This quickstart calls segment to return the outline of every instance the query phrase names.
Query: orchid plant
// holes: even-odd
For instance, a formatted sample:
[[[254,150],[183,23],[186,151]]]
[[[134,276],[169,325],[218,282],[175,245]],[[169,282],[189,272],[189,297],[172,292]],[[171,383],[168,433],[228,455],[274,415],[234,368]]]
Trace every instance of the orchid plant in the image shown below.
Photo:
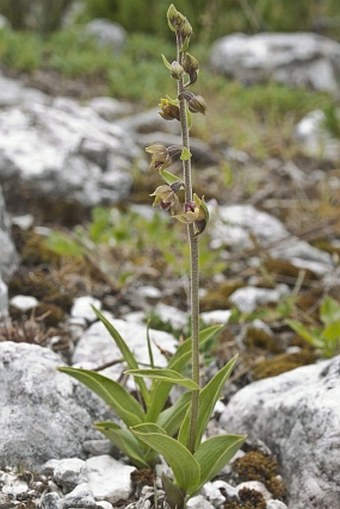
[[[150,167],[159,172],[163,182],[151,195],[154,199],[153,206],[159,206],[177,220],[186,224],[190,256],[190,307],[192,336],[181,343],[165,368],[159,368],[154,365],[151,341],[147,333],[147,339],[150,367],[140,368],[135,356],[119,333],[100,311],[95,310],[97,316],[108,330],[122,354],[128,367],[126,373],[134,377],[138,391],[138,398],[134,397],[119,383],[96,372],[83,369],[64,367],[59,369],[83,383],[103,399],[115,412],[122,423],[99,422],[95,426],[126,454],[135,465],[142,468],[154,466],[161,455],[172,470],[172,477],[163,475],[162,481],[169,507],[183,509],[187,500],[194,495],[228,463],[245,440],[244,435],[222,435],[205,438],[205,432],[216,403],[236,361],[235,356],[205,385],[201,385],[200,350],[220,329],[219,324],[200,331],[199,324],[199,239],[208,225],[209,215],[204,199],[193,192],[190,138],[191,115],[196,113],[205,114],[206,106],[204,98],[188,90],[198,79],[199,61],[188,52],[193,29],[186,17],[171,4],[167,12],[167,20],[176,42],[176,58],[171,64],[163,54],[162,59],[172,78],[177,82],[176,98],[165,97],[160,100],[160,114],[165,120],[178,122],[181,135],[181,145],[166,146],[156,143],[145,149],[151,156]],[[168,407],[167,401],[173,385],[180,385],[183,390],[182,395]],[[183,172],[180,177],[168,170],[177,157],[181,160]],[[186,369],[191,360],[191,377],[186,376]],[[150,384],[145,383],[150,378]]]

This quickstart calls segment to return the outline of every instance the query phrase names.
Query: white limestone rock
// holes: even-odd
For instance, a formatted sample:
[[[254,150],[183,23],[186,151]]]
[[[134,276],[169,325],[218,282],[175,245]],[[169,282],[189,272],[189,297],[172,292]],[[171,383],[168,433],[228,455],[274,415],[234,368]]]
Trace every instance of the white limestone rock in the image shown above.
[[[113,504],[123,499],[123,500],[128,498],[131,492],[132,487],[130,475],[135,469],[135,467],[122,464],[110,456],[105,455],[90,458],[86,461],[88,484],[96,500],[105,500]]]
[[[338,403],[340,399],[340,355],[329,361],[296,369],[281,375],[253,383],[238,392],[231,400],[220,419],[220,426],[229,432],[246,433],[252,438],[258,438],[266,442],[272,451],[280,458],[283,478],[289,490],[289,509],[327,509],[337,506],[339,499],[340,473],[339,467],[340,447],[339,431],[340,419],[340,407]]]
[[[261,33],[254,35],[248,35],[240,33],[231,34],[216,41],[211,49],[210,64],[216,71],[239,80],[245,83],[257,83],[272,80],[291,86],[309,86],[316,90],[335,93],[339,88],[340,80],[340,44],[335,41],[313,33],[298,32],[296,33]]]
[[[48,349],[34,344],[8,342],[0,342],[0,467],[21,465],[28,468],[38,467],[51,458],[84,457],[83,442],[98,435],[93,429],[93,420],[110,420],[114,416],[99,399],[70,377],[56,370],[65,363],[60,357]]]
[[[82,296],[75,299],[72,306],[71,311],[71,318],[78,318],[85,319],[89,322],[93,322],[97,319],[96,315],[92,307],[93,306],[100,311],[102,306],[101,301],[91,296]]]
[[[289,294],[289,286],[282,284],[282,285],[278,285],[276,289],[261,288],[250,286],[240,288],[234,291],[229,298],[229,301],[239,309],[243,313],[250,313],[256,310],[256,308],[267,304],[277,304],[281,299]]]
[[[72,363],[86,367],[95,368],[117,360],[122,358],[121,353],[114,341],[102,323],[98,321],[92,324],[78,342],[75,348],[72,358]],[[146,326],[132,321],[128,321],[120,319],[112,319],[111,322],[126,342],[131,350],[135,355],[138,362],[145,364],[149,364],[149,359],[146,336]],[[174,337],[166,332],[149,329],[149,333],[153,347],[154,361],[156,366],[166,366],[167,362],[164,356],[160,352],[156,345],[158,345],[164,350],[174,353],[177,343]],[[117,379],[125,367],[120,363],[104,371],[103,374]]]
[[[325,128],[326,119],[325,114],[322,110],[314,110],[301,119],[295,128],[295,132],[296,138],[305,154],[311,157],[328,160],[336,162],[340,162],[340,143],[339,139],[332,136]],[[340,111],[337,112],[340,121]]]
[[[125,30],[122,26],[107,19],[94,19],[85,25],[84,29],[86,34],[96,39],[98,45],[103,46],[108,46],[116,52],[120,52],[125,44],[127,38],[127,34]]]
[[[17,295],[13,297],[12,297],[10,301],[10,305],[23,312],[26,312],[32,309],[38,305],[39,303],[38,299],[32,296],[26,295]]]

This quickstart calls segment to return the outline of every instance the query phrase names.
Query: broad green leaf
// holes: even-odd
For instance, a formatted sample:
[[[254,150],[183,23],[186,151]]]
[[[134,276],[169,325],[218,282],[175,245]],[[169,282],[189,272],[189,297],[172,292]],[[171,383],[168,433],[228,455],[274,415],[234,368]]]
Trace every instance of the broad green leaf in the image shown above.
[[[198,448],[217,401],[219,398],[224,385],[229,377],[235,364],[237,359],[237,354],[220,370],[218,372],[201,391],[199,395],[199,407],[196,431],[195,450]],[[178,439],[181,443],[186,445],[188,443],[190,422],[190,413],[189,408],[180,428]]]
[[[180,157],[180,160],[185,161],[190,160],[192,156],[191,152],[190,151],[187,147],[183,147]]]
[[[47,247],[55,253],[61,256],[67,256],[79,258],[83,257],[85,251],[81,245],[74,240],[68,235],[60,232],[54,231],[56,232],[52,232],[46,240]]]
[[[308,342],[313,346],[318,347],[322,347],[322,343],[315,335],[310,333],[308,329],[301,323],[295,320],[286,320],[286,323],[300,336]],[[321,334],[321,329],[320,332]]]
[[[166,409],[161,412],[156,423],[160,426],[166,431],[168,435],[173,436],[177,433],[181,423],[184,417],[188,407],[191,401],[191,392],[185,392],[170,407]]]
[[[138,369],[139,367],[135,357],[122,337],[117,330],[105,316],[97,309],[94,306],[93,309],[97,317],[103,324],[115,342],[127,364],[130,369]],[[148,406],[150,402],[150,395],[143,378],[139,378],[135,381],[138,385],[143,398],[146,405]]]
[[[147,411],[147,415],[146,419],[152,421],[156,421],[159,414],[163,408],[167,399],[172,386],[170,383],[162,382],[155,382],[151,390],[151,404]],[[168,368],[181,373],[183,369],[187,366],[191,359],[192,338],[188,338],[179,346],[174,354],[169,361]],[[199,335],[200,348],[204,346],[210,339],[214,337],[223,326],[221,325],[214,325],[202,330]]]
[[[132,426],[145,421],[145,415],[143,409],[139,404],[122,385],[96,372],[83,369],[68,367],[60,367],[58,370],[71,376],[88,387],[107,403],[124,422],[128,426]]]
[[[161,169],[163,170],[159,170],[159,172],[162,177],[167,184],[171,186],[172,184],[177,183],[181,183],[182,181],[176,175],[169,171],[165,169]]]
[[[324,330],[323,333],[322,337],[329,341],[331,341],[335,343],[338,342],[340,343],[340,321],[338,322],[334,322],[327,325]]]
[[[162,455],[172,470],[176,483],[183,490],[188,491],[198,484],[200,477],[200,466],[189,450],[175,439],[167,435],[164,429],[153,423],[146,423],[135,426],[131,429],[135,436],[139,439],[152,448],[159,454]]]
[[[202,443],[195,453],[194,457],[200,465],[201,469],[201,477],[199,483],[195,488],[194,492],[189,492],[189,495],[193,495],[197,491],[206,483],[216,476],[233,457],[245,440],[247,436],[243,435],[222,435],[220,436],[215,436]]]
[[[331,297],[327,296],[323,301],[320,308],[320,317],[323,323],[327,325],[337,322],[340,324],[340,303]]]
[[[172,384],[177,384],[191,390],[199,390],[199,386],[192,379],[184,377],[176,371],[166,368],[159,369],[133,369],[125,371],[125,373],[132,375],[135,377],[146,377],[160,381],[163,381]]]
[[[100,422],[95,424],[96,429],[102,433],[124,453],[129,457],[138,468],[150,468],[150,464],[145,459],[145,452],[143,449],[144,444],[141,444],[133,434],[128,429],[122,429],[116,424],[112,422]]]
[[[184,368],[191,359],[192,345],[192,338],[187,338],[183,343],[179,345],[175,353],[171,358],[168,365],[169,368],[179,372]],[[222,329],[223,325],[217,324],[206,328],[200,331],[199,337],[200,349]]]
[[[185,503],[186,493],[181,489],[167,476],[163,472],[162,477],[162,486],[165,492],[167,501],[170,507],[174,507],[177,509],[182,509],[185,507]]]

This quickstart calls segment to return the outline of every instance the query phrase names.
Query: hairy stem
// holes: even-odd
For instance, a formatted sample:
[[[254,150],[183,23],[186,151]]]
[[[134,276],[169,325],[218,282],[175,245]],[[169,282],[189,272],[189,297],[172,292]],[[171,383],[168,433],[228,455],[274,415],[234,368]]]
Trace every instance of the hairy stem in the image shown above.
[[[192,378],[199,386],[200,380],[199,347],[199,252],[198,239],[194,234],[194,229],[193,224],[189,224],[187,229],[188,233],[188,240],[190,251],[190,305],[191,317],[192,339]],[[179,98],[180,122],[182,141],[183,147],[190,150],[189,130],[186,112],[186,101],[181,95],[184,90],[184,84],[183,79],[178,80],[177,90]],[[199,391],[193,391],[192,395],[189,436],[187,446],[190,451],[194,452],[196,436],[199,400]],[[192,176],[191,159],[183,161],[183,178],[185,185],[185,198],[186,202],[191,202],[193,198],[192,185]],[[177,61],[182,63],[182,55],[180,51],[181,43],[180,37],[176,35]]]

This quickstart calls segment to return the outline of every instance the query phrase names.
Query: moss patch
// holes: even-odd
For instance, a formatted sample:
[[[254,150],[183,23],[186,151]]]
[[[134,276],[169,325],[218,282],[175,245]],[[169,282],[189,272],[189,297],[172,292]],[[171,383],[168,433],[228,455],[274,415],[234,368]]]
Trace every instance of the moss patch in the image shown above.
[[[308,350],[304,350],[296,353],[284,353],[262,361],[258,363],[252,371],[253,379],[258,380],[269,377],[276,376],[283,373],[305,365],[312,364],[318,358],[314,352]]]

